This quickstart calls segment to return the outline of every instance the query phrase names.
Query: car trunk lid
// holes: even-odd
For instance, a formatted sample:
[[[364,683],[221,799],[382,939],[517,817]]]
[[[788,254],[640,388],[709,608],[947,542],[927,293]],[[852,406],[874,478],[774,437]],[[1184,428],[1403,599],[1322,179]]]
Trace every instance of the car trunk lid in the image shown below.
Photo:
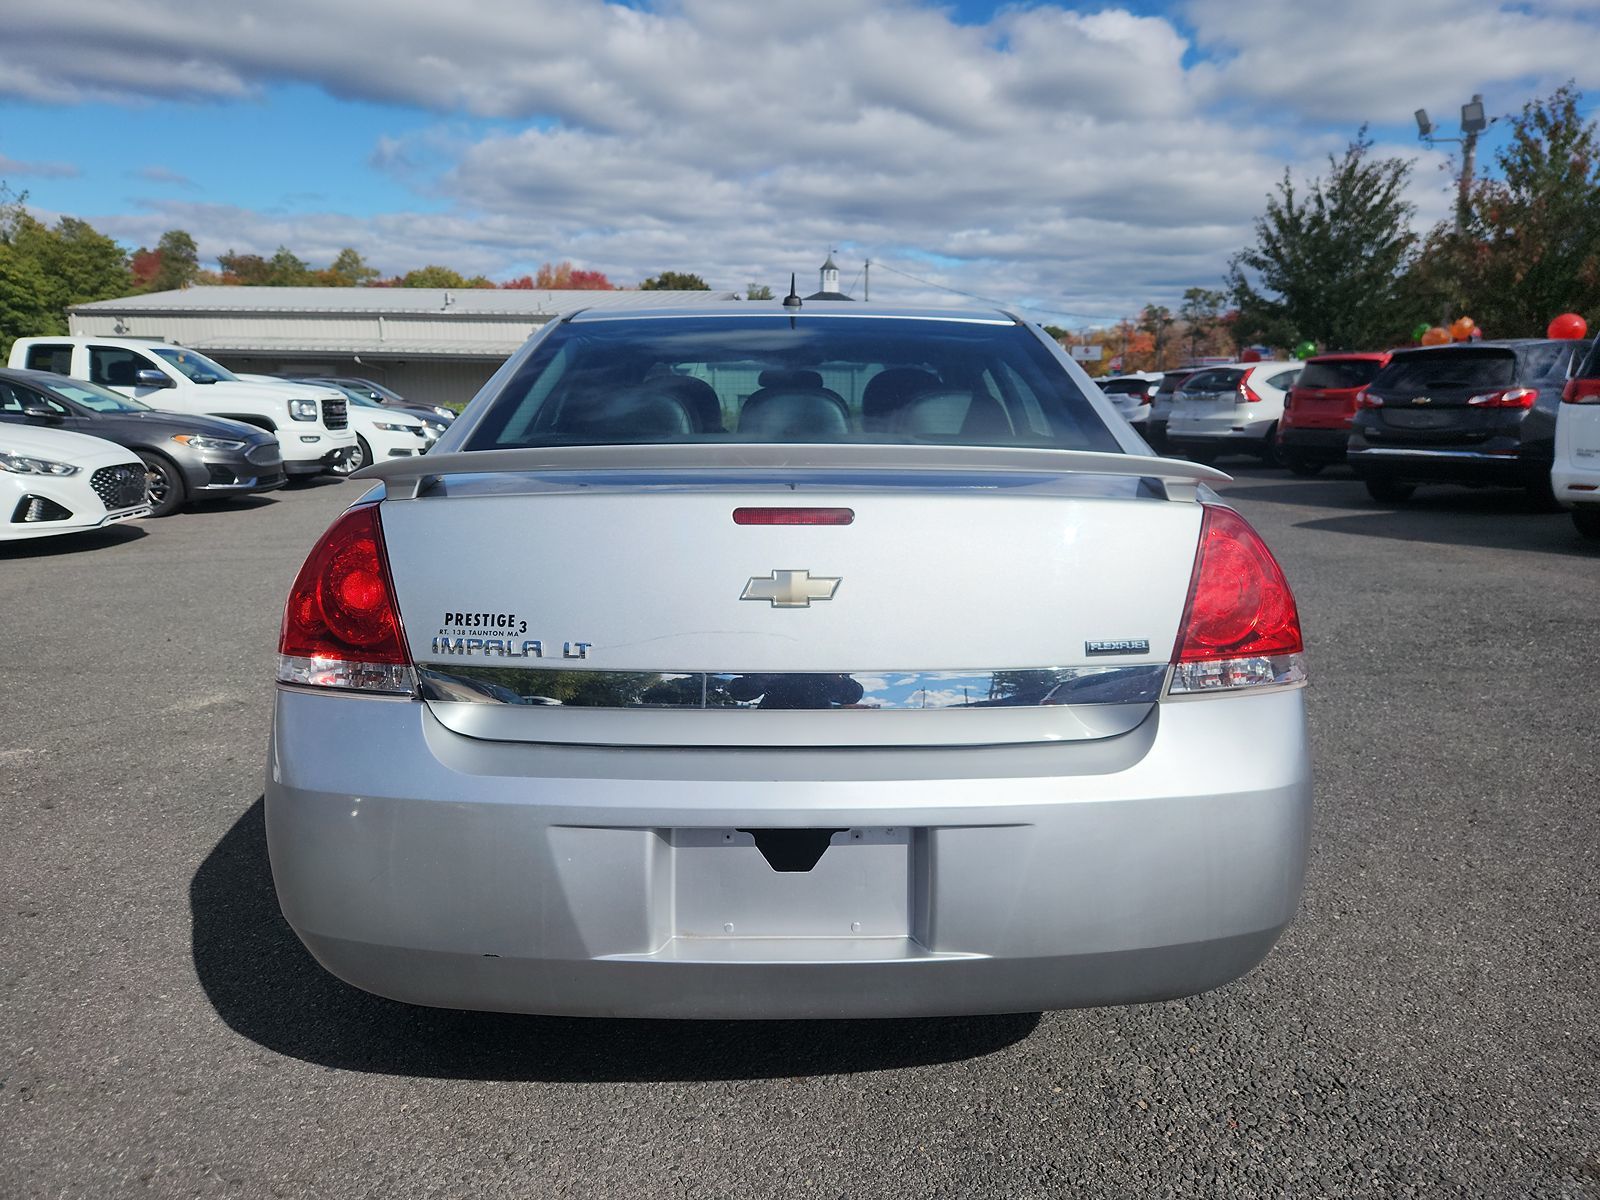
[[[656,467],[486,473],[442,479],[415,500],[388,500],[381,513],[402,622],[434,716],[456,732],[507,740],[686,745],[931,745],[1076,740],[1122,733],[1143,720],[1163,680],[1186,598],[1202,507],[1164,499],[1148,477],[927,467],[871,472],[756,466],[683,470]],[[736,509],[848,509],[849,524],[740,524]],[[1167,464],[1194,480],[1189,464]]]

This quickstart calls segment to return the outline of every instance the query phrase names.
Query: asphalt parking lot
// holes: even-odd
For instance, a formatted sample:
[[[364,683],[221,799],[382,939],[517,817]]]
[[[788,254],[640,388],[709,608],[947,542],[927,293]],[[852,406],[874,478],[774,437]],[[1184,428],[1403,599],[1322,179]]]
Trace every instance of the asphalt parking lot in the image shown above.
[[[1600,725],[1600,554],[1580,542],[1566,517],[1536,512],[1513,494],[1431,489],[1402,510],[1377,507],[1340,472],[1309,481],[1227,462],[1241,477],[1231,493],[1280,555],[1300,598],[1311,654],[1318,811],[1303,915],[1263,966],[1239,983],[1195,999],[1125,1009],[939,1021],[757,1025],[557,1020],[412,1009],[350,990],[317,968],[279,917],[265,858],[260,799],[274,645],[282,598],[304,552],[356,485],[320,485],[90,535],[0,549],[0,635],[7,685],[0,697],[0,978],[0,1196],[1116,1196],[1577,1196],[1600,1192],[1600,851],[1594,784]]]

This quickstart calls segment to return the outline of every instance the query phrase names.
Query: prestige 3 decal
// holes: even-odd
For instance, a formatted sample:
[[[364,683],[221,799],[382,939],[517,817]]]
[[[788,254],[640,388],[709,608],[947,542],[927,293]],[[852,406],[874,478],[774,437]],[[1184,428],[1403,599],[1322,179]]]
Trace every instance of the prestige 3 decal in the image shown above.
[[[560,658],[570,660],[587,660],[592,641],[562,640],[558,655],[554,643],[540,638],[525,638],[529,623],[514,612],[444,612],[441,623],[431,641],[432,654],[440,656],[478,656],[526,659]]]

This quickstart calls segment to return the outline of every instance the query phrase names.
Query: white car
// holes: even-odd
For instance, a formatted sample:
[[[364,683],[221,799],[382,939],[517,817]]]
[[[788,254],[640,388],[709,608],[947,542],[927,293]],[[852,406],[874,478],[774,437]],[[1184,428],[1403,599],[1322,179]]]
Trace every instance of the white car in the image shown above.
[[[1208,368],[1197,372],[1183,383],[1175,395],[1166,430],[1168,446],[1202,462],[1226,453],[1253,454],[1270,463],[1276,461],[1276,431],[1284,410],[1285,397],[1296,381],[1305,363],[1298,361],[1267,361]]]
[[[60,430],[0,424],[0,542],[86,531],[150,514],[151,508],[146,497],[146,467],[134,452],[103,439]]]
[[[378,403],[345,387],[318,381],[287,380],[279,377],[259,374],[238,374],[237,378],[249,382],[269,382],[275,384],[310,382],[321,388],[341,392],[348,400],[347,414],[349,427],[356,434],[356,440],[342,461],[331,468],[330,474],[347,475],[366,466],[396,458],[412,457],[424,453],[438,438],[421,419]]]
[[[1130,424],[1141,428],[1146,422],[1151,410],[1150,406],[1163,378],[1163,374],[1159,372],[1131,372],[1122,375],[1098,381],[1101,390]]]
[[[1557,501],[1571,510],[1572,519],[1579,533],[1587,539],[1600,540],[1600,342],[1599,340],[1564,388],[1556,419],[1552,490]]]

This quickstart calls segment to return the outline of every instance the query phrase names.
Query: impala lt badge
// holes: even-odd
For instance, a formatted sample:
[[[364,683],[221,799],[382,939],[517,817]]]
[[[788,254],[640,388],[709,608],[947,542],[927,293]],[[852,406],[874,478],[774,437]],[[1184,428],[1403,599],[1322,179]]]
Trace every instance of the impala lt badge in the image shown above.
[[[841,577],[812,577],[808,570],[774,570],[768,577],[750,577],[740,597],[741,600],[768,601],[772,607],[794,608],[809,607],[812,601],[824,601],[832,599],[841,581]]]

